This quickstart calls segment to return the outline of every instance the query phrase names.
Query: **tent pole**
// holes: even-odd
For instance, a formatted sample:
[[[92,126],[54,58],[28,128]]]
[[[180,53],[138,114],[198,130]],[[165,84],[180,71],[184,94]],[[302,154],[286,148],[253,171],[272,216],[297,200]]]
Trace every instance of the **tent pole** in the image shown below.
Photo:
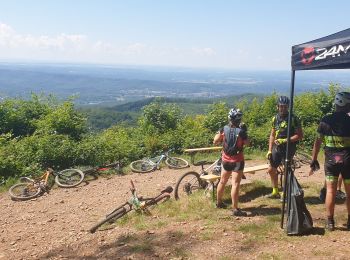
[[[290,155],[290,146],[291,126],[293,110],[294,85],[295,79],[295,70],[292,70],[291,73],[290,97],[289,112],[288,119],[287,138],[286,157],[284,171],[284,176],[283,197],[282,201],[281,218],[281,228],[283,229],[284,220],[285,208],[286,194],[288,199],[289,197],[290,199],[290,189],[287,189],[287,186],[289,177],[288,175],[292,173],[291,160],[289,153]],[[289,209],[287,209],[287,214],[289,211]]]

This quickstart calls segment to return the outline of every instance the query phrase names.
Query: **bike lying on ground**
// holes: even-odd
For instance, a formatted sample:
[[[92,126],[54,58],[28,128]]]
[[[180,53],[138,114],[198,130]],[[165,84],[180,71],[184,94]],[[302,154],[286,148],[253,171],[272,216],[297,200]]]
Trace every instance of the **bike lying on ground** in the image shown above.
[[[170,195],[173,190],[173,188],[169,186],[163,190],[161,192],[158,196],[151,198],[144,198],[140,196],[137,196],[135,187],[133,182],[130,180],[131,186],[130,190],[132,194],[131,199],[120,206],[107,215],[106,214],[105,218],[92,227],[89,231],[93,233],[101,226],[105,223],[110,221],[119,219],[128,213],[133,210],[140,212],[147,212],[148,208],[159,203],[159,202],[163,202],[169,199],[171,195]]]
[[[221,170],[221,158],[219,158],[209,166],[206,168],[204,168],[204,165],[209,163],[206,161],[200,161],[195,164],[201,166],[200,174],[194,171],[188,172],[182,175],[175,185],[175,192],[174,190],[175,199],[177,200],[181,198],[192,194],[200,190],[207,190],[210,186],[207,181],[201,179],[201,176],[206,175],[210,173],[220,176]],[[218,184],[219,180],[212,185],[216,186]]]
[[[38,178],[32,179],[28,177],[23,177],[20,179],[21,183],[16,184],[9,188],[9,193],[10,197],[14,200],[27,200],[35,198],[41,195],[46,192],[48,192],[50,188],[48,185],[48,180],[50,175],[55,175],[55,180],[58,185],[57,179],[62,180],[62,179],[70,181],[65,183],[65,187],[73,187],[79,185],[82,181],[84,177],[83,172],[77,169],[67,169],[71,171],[63,171],[58,173],[54,173],[53,169],[48,168],[43,175]]]
[[[55,180],[58,186],[65,188],[67,188],[74,187],[78,185],[84,180],[85,176],[90,174],[91,175],[112,169],[118,171],[116,172],[120,172],[121,170],[120,162],[115,162],[107,165],[90,168],[84,170],[76,169],[70,168],[72,169],[66,169],[61,171],[56,175]]]
[[[189,166],[189,163],[185,160],[181,158],[175,157],[170,156],[169,154],[172,150],[167,151],[169,152],[164,152],[159,156],[152,158],[145,158],[141,160],[133,161],[130,165],[130,167],[133,172],[140,173],[145,173],[153,171],[159,168],[160,163],[165,159],[165,163],[168,167],[176,169],[180,169],[185,168]]]

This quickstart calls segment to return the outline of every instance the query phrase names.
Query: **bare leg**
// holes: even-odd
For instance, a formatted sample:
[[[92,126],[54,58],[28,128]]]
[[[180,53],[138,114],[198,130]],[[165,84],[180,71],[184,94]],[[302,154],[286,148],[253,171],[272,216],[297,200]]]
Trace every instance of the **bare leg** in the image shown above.
[[[221,175],[220,181],[217,188],[217,203],[218,205],[223,202],[222,201],[223,196],[225,187],[231,174],[231,171],[226,171],[222,166]]]
[[[336,191],[337,187],[337,182],[330,182],[328,181],[326,182],[327,186],[327,191],[325,204],[326,206],[326,214],[328,218],[334,216],[335,200]]]
[[[236,172],[232,172],[232,187],[231,192],[232,204],[232,208],[234,209],[238,209],[239,192],[240,184],[243,173],[242,171],[238,171]]]
[[[268,172],[270,176],[271,180],[272,188],[278,188],[278,180],[277,169],[273,167],[270,165],[268,169]]]
[[[348,215],[349,217],[350,215],[350,183],[346,183],[344,182],[345,191],[347,196],[346,200],[346,204]]]

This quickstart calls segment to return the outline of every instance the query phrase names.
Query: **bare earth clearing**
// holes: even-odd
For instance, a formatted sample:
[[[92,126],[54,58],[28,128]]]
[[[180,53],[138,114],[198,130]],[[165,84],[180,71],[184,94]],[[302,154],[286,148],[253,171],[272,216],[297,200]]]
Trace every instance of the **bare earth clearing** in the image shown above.
[[[172,170],[165,167],[162,170],[146,174],[132,174],[107,178],[101,177],[72,189],[53,188],[50,193],[36,199],[24,202],[12,202],[7,193],[0,194],[0,259],[151,259],[277,259],[330,259],[350,259],[350,232],[345,231],[343,225],[346,221],[346,212],[344,203],[336,205],[336,222],[337,230],[331,233],[324,231],[324,205],[319,203],[317,199],[319,189],[323,181],[323,171],[311,177],[307,177],[307,166],[303,166],[295,172],[306,193],[305,200],[314,220],[315,231],[308,236],[296,237],[288,237],[279,227],[280,201],[265,199],[262,195],[270,192],[268,177],[264,170],[253,175],[247,175],[247,179],[264,181],[264,188],[246,192],[242,191],[241,207],[249,211],[249,217],[243,218],[231,217],[230,210],[215,210],[216,219],[192,218],[204,213],[194,207],[190,220],[169,218],[159,211],[159,215],[145,216],[146,221],[153,222],[148,227],[141,229],[127,223],[114,225],[109,229],[99,231],[91,235],[87,230],[113,208],[129,199],[129,180],[133,179],[139,193],[145,195],[155,195],[163,188],[169,185],[174,186],[178,177],[188,170]],[[247,161],[247,166],[256,165],[263,162]],[[208,207],[215,208],[209,198],[205,198],[208,202]],[[169,206],[180,202],[170,202]],[[200,169],[192,166],[191,169]]]

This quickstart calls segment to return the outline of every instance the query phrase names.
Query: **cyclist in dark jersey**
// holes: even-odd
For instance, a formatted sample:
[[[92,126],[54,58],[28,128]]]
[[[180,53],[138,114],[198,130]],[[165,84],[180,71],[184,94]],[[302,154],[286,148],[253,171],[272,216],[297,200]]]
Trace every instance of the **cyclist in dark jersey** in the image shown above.
[[[272,127],[269,139],[269,148],[268,152],[266,156],[270,163],[268,170],[271,179],[272,187],[272,193],[266,196],[269,198],[281,198],[278,189],[278,184],[277,167],[284,161],[286,153],[287,137],[288,120],[288,116],[289,98],[285,96],[279,96],[277,104],[278,114],[272,118]],[[290,140],[291,141],[289,153],[291,158],[294,156],[296,149],[296,143],[303,138],[303,134],[301,125],[300,121],[296,116],[292,115],[291,135]]]
[[[229,117],[229,124],[222,129],[219,130],[215,136],[213,142],[215,144],[223,143],[222,159],[221,178],[217,188],[217,208],[226,208],[226,205],[222,201],[225,186],[232,174],[232,186],[231,190],[232,206],[232,212],[233,216],[247,216],[247,213],[238,208],[238,203],[240,182],[243,176],[244,164],[243,146],[249,144],[246,126],[240,122],[243,114],[239,109],[232,108],[229,112],[228,119]]]
[[[311,170],[310,175],[319,168],[319,164],[317,158],[322,143],[324,143],[325,161],[324,168],[327,188],[325,205],[327,218],[326,223],[326,228],[330,231],[335,230],[334,212],[338,178],[342,175],[347,199],[350,198],[350,117],[348,113],[350,112],[350,92],[341,92],[335,95],[335,112],[322,118],[317,131],[318,135],[317,139],[315,140],[312,154],[312,161],[310,165]],[[347,229],[350,230],[350,200],[346,199],[346,203],[348,214]]]

